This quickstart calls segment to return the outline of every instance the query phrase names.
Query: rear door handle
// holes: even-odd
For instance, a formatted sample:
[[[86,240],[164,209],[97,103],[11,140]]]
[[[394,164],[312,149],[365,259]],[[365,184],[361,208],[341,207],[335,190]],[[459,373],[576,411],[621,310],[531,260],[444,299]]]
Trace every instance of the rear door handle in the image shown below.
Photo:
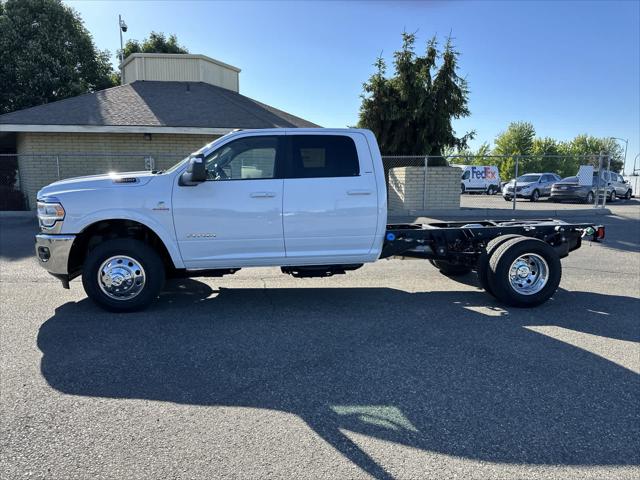
[[[347,193],[349,195],[369,195],[373,192],[370,190],[348,190]]]
[[[249,195],[253,198],[271,198],[276,196],[276,193],[274,192],[253,192]]]

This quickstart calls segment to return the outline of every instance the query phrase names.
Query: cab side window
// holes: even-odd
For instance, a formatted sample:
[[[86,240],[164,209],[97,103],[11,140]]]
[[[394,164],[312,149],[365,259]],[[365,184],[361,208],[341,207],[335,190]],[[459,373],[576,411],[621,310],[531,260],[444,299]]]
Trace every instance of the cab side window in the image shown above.
[[[355,143],[350,137],[341,135],[289,135],[291,149],[289,170],[286,178],[311,178],[359,176],[359,163]]]
[[[239,180],[262,179],[271,179],[276,177],[276,162],[278,155],[278,136],[262,136],[242,138],[225,145],[211,154],[206,160],[208,177],[209,180]]]
[[[469,179],[470,175],[470,171],[468,170],[466,170],[462,176],[462,180],[466,180]]]

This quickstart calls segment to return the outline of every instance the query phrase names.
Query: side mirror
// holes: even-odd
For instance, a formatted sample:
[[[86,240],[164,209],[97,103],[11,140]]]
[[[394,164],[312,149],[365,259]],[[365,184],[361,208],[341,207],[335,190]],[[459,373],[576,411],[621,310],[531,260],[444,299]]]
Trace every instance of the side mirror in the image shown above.
[[[182,186],[195,186],[200,183],[206,181],[207,177],[206,163],[204,159],[204,154],[199,154],[192,156],[189,160],[189,165],[186,171],[181,175],[179,184]]]

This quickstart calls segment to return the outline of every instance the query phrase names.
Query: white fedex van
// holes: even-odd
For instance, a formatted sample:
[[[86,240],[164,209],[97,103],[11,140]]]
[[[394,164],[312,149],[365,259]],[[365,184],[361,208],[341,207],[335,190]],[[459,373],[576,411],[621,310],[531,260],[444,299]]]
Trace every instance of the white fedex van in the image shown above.
[[[462,170],[461,181],[461,193],[480,192],[492,195],[499,192],[501,185],[499,173],[497,166],[480,166],[454,165]]]

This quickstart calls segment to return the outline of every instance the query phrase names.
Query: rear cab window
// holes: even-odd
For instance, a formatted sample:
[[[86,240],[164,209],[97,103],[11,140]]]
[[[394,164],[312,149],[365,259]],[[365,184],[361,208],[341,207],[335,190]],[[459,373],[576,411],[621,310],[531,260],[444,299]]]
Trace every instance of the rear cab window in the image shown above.
[[[351,177],[360,175],[360,167],[355,142],[351,137],[343,135],[290,135],[289,140],[289,159],[286,178],[315,178],[338,177]]]

